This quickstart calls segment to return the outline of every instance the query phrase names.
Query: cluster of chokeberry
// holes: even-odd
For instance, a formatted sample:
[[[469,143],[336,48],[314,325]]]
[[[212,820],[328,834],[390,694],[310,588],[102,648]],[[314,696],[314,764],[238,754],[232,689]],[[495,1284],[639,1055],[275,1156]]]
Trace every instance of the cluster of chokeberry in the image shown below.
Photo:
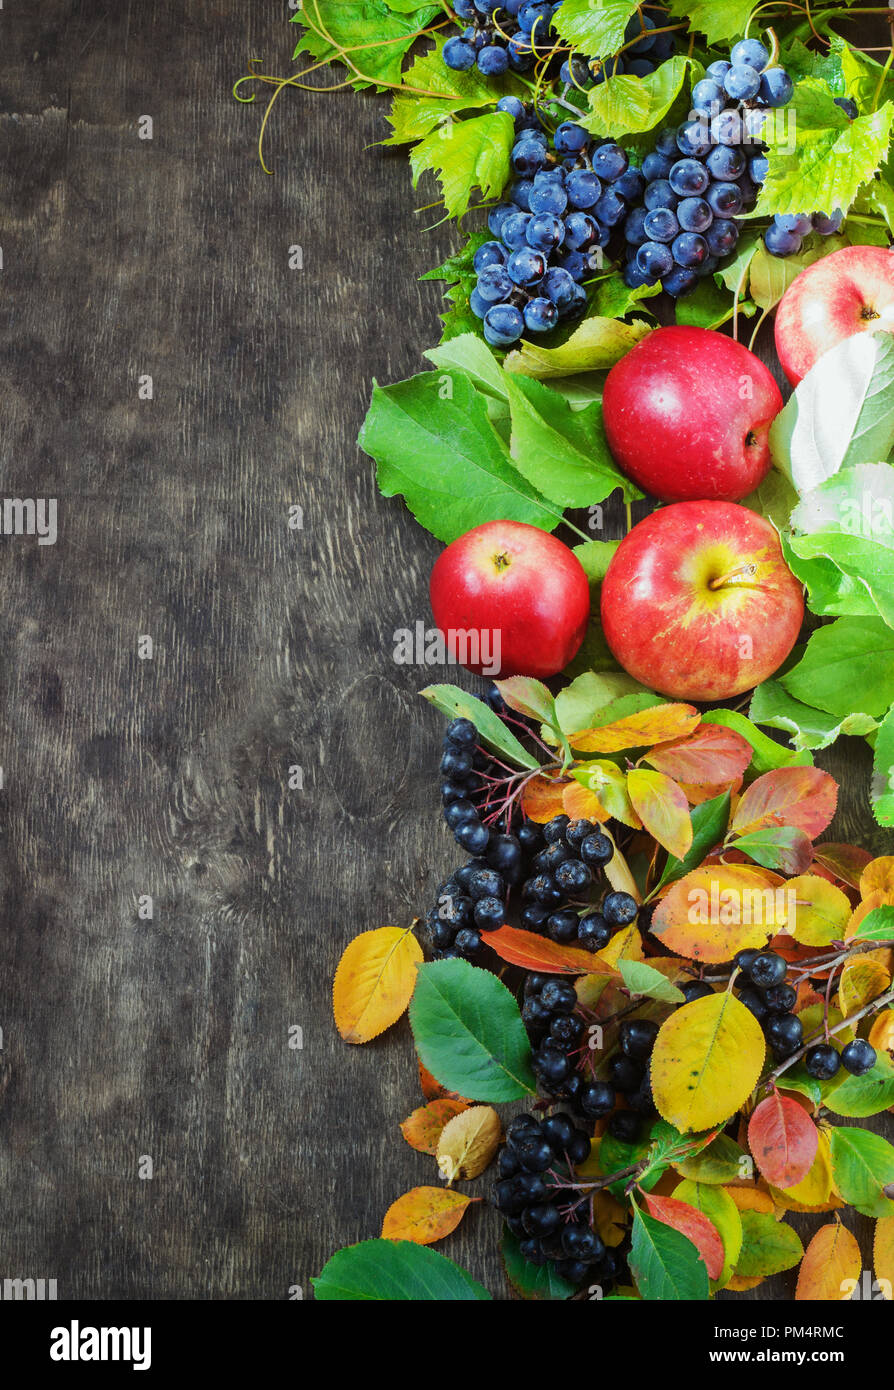
[[[499,1177],[495,1191],[495,1203],[513,1233],[519,1238],[521,1255],[532,1264],[554,1263],[557,1274],[576,1286],[591,1278],[606,1286],[616,1279],[623,1263],[618,1255],[607,1248],[590,1225],[587,1200],[569,1200],[569,1189],[561,1186],[574,1166],[589,1157],[590,1137],[565,1113],[556,1113],[540,1121],[528,1113],[515,1118],[508,1127],[506,1144],[499,1158]]]
[[[738,998],[754,1015],[761,1026],[776,1061],[784,1061],[800,1050],[804,1043],[802,1021],[793,1011],[797,997],[797,990],[786,981],[788,967],[784,958],[774,951],[742,950],[734,957],[734,964],[739,967],[744,984],[738,988]],[[875,1049],[865,1040],[858,1038],[844,1045],[840,1053],[830,1042],[814,1044],[804,1054],[804,1065],[808,1075],[819,1080],[832,1079],[842,1066],[853,1075],[863,1075],[875,1065],[877,1057]]]
[[[533,873],[522,883],[520,924],[524,929],[541,932],[560,944],[575,944],[594,951],[600,950],[608,943],[613,931],[634,922],[638,909],[635,900],[628,893],[608,892],[599,911],[591,910],[589,902],[594,883],[614,854],[613,842],[598,826],[586,819],[571,820],[566,814],[554,818],[542,827],[528,827],[528,842],[537,847],[530,864]]]

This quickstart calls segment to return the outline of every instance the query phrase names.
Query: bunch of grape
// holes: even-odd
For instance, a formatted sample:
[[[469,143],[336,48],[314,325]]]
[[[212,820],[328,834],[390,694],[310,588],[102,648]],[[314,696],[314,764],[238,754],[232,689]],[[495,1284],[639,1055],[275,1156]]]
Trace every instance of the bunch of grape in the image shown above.
[[[768,50],[757,40],[745,39],[733,46],[729,59],[711,63],[704,78],[693,87],[691,118],[678,127],[661,131],[654,150],[644,159],[642,169],[646,184],[642,205],[630,211],[624,225],[628,261],[624,278],[631,287],[661,282],[662,288],[675,298],[688,293],[726,257],[734,251],[739,237],[738,214],[754,207],[758,185],[767,172],[760,135],[768,109],[785,107],[793,95],[794,83],[782,67],[771,66]]]
[[[784,958],[775,952],[746,949],[735,955],[734,963],[742,971],[736,982],[739,1000],[750,1010],[761,1025],[776,1061],[784,1061],[803,1047],[803,1026],[800,1018],[793,1012],[797,997],[796,989],[786,981],[788,967]],[[810,1076],[820,1080],[832,1079],[842,1066],[853,1075],[862,1076],[875,1065],[878,1054],[868,1041],[858,1038],[844,1045],[840,1053],[830,1042],[817,1044],[808,1049],[804,1057],[805,1068]]]
[[[453,0],[453,8],[458,18],[470,22],[459,35],[449,38],[443,47],[443,59],[447,67],[457,71],[466,71],[475,66],[486,76],[499,76],[509,71],[524,72],[534,64],[536,54],[531,44],[531,26],[545,39],[554,6],[537,0]]]
[[[638,171],[630,167],[628,154],[614,141],[595,142],[583,127],[569,120],[559,125],[550,140],[530,111],[515,97],[504,97],[497,106],[515,117],[517,138],[510,157],[516,180],[508,189],[508,199],[492,209],[487,223],[495,239],[477,249],[473,263],[479,279],[469,301],[473,312],[482,319],[485,339],[493,346],[508,347],[526,331],[540,335],[586,311],[587,296],[582,283],[601,266],[601,253],[632,202],[640,197],[645,182]]]
[[[675,40],[672,32],[652,32],[664,27],[668,16],[656,6],[650,6],[656,13],[655,19],[638,12],[628,22],[624,36],[624,53],[604,59],[589,59],[576,53],[562,63],[560,77],[568,86],[586,90],[603,83],[609,75],[626,74],[642,78],[649,75],[673,53]]]
[[[575,1126],[568,1114],[555,1113],[541,1121],[528,1113],[515,1117],[508,1126],[506,1144],[499,1157],[499,1178],[495,1190],[495,1203],[513,1233],[519,1238],[522,1257],[536,1266],[552,1261],[559,1276],[578,1286],[590,1277],[607,1286],[616,1280],[624,1265],[619,1253],[607,1249],[587,1217],[589,1203],[574,1200],[568,1190],[559,1185],[590,1153],[590,1139],[586,1132]]]

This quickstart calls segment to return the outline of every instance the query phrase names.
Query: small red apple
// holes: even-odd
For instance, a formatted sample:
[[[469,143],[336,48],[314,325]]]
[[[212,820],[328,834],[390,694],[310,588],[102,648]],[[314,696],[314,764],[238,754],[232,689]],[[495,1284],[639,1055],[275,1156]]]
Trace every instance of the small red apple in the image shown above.
[[[850,246],[837,251],[809,266],[798,275],[782,298],[776,314],[775,339],[779,359],[790,382],[797,386],[821,355],[845,339],[859,333],[880,330],[894,332],[894,251],[885,247],[867,246]]]
[[[626,671],[645,685],[673,698],[711,701],[735,696],[774,674],[796,642],[805,613],[802,587],[785,564],[776,532],[768,521],[743,506],[717,501],[683,502],[657,511],[635,526],[621,543],[610,564],[601,591],[601,620],[610,649]]]
[[[768,435],[770,425],[783,406],[782,396],[768,368],[744,346],[719,332],[695,327],[671,326],[654,330],[612,368],[605,383],[603,402],[604,423],[611,452],[622,470],[644,490],[665,502],[710,498],[733,501],[747,496],[761,481],[770,467]]]
[[[509,520],[499,520],[480,525],[449,544],[433,566],[430,584],[431,605],[437,628],[444,634],[448,651],[471,670],[492,676],[526,675],[545,679],[562,671],[581,646],[589,619],[590,599],[587,576],[576,556],[554,536],[532,525]],[[475,650],[476,640],[482,654],[492,655],[494,661],[468,660],[468,652]],[[465,659],[455,634],[473,634]]]

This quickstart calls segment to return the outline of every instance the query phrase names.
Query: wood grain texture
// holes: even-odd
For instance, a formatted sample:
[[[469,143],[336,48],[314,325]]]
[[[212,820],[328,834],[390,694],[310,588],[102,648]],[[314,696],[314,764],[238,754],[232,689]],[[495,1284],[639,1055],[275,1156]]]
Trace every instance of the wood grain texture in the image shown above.
[[[450,249],[450,230],[422,231],[403,154],[367,148],[386,133],[381,99],[284,93],[269,131],[274,178],[261,173],[254,148],[262,110],[234,102],[230,88],[253,56],[285,72],[292,38],[284,5],[51,0],[3,9],[0,328],[2,494],[59,498],[58,544],[0,538],[0,892],[0,1189],[0,1277],[56,1277],[61,1298],[282,1299],[317,1272],[335,1247],[378,1233],[384,1211],[404,1189],[433,1179],[433,1160],[408,1149],[397,1125],[421,1101],[406,1023],[365,1048],[346,1048],[330,1019],[331,974],[347,939],[367,926],[411,921],[455,858],[434,794],[440,720],[417,695],[427,673],[392,663],[392,631],[427,617],[427,575],[439,547],[396,502],[383,501],[355,441],[373,375],[386,382],[411,374],[437,333],[438,287],[417,280]],[[480,1204],[442,1247],[503,1298],[495,1213]],[[867,750],[849,741],[825,761],[846,786],[836,832],[882,849],[865,807]],[[791,1297],[793,1280],[775,1280],[755,1296]],[[155,398],[139,400],[138,378],[151,373]],[[289,246],[302,246],[304,270],[289,270]],[[289,506],[303,508],[304,529],[289,529]],[[138,139],[141,116],[153,117],[153,140]],[[152,895],[153,920],[140,920],[138,903]],[[289,1050],[289,1028],[298,1025],[304,1048]],[[152,659],[137,654],[142,635],[153,637]],[[152,1180],[139,1178],[142,1155],[153,1158]]]

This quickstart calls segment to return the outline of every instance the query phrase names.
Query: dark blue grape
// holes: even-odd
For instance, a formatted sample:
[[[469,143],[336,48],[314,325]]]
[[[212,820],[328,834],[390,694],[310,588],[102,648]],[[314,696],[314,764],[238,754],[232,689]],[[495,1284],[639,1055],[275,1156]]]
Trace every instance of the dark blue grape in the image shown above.
[[[507,300],[513,291],[514,286],[503,264],[486,266],[480,273],[477,286],[478,292],[481,298],[489,303],[497,303]]]
[[[714,179],[722,181],[735,181],[744,173],[747,166],[747,157],[744,151],[738,147],[719,145],[712,150],[705,161],[707,169]]]
[[[540,281],[547,270],[546,256],[527,245],[515,251],[509,257],[506,268],[509,275],[516,285],[523,286],[528,286]]]
[[[506,218],[502,225],[501,236],[503,243],[512,250],[517,250],[527,244],[527,229],[531,219],[531,214],[519,212],[514,209],[512,213]]]
[[[540,287],[543,294],[560,309],[569,305],[574,297],[575,281],[565,268],[554,266],[547,270]]]
[[[581,168],[571,172],[566,176],[565,189],[568,201],[572,207],[585,210],[592,208],[602,193],[602,185],[598,177],[590,170]]]
[[[710,178],[705,165],[695,158],[684,158],[674,164],[668,176],[668,181],[674,193],[681,197],[699,196],[707,190],[710,182]]]
[[[715,217],[726,218],[731,218],[741,211],[743,203],[742,193],[738,184],[729,182],[716,182],[711,185],[706,194],[706,199]]]
[[[679,200],[668,180],[657,180],[646,188],[644,196],[644,202],[646,209],[650,211],[658,207],[668,207],[675,210]]]
[[[711,115],[724,108],[726,96],[722,86],[710,78],[705,78],[695,84],[692,90],[692,109],[700,114]]]
[[[511,304],[499,304],[490,308],[484,320],[484,335],[488,343],[493,346],[509,346],[520,338],[524,330],[524,320],[520,311]]]
[[[801,249],[802,237],[797,232],[785,229],[775,220],[767,229],[764,235],[764,241],[767,251],[772,255],[783,258],[796,253]]]
[[[570,251],[582,251],[597,243],[600,234],[596,219],[591,215],[582,211],[575,211],[568,216],[565,221],[565,243]]]
[[[482,74],[486,76],[499,76],[506,72],[509,66],[509,57],[505,48],[495,45],[489,45],[480,49],[477,55],[477,65]]]
[[[641,198],[646,182],[641,171],[635,167],[631,166],[612,183],[612,191],[629,203]]]
[[[839,209],[830,215],[822,213],[813,213],[812,222],[814,230],[822,236],[828,236],[837,232],[841,227],[843,220],[843,212]]]
[[[675,159],[661,154],[656,151],[649,154],[643,159],[642,171],[648,182],[667,178]],[[677,154],[675,141],[673,155]]]
[[[734,64],[724,81],[724,87],[729,97],[736,101],[747,101],[757,96],[761,83],[760,73],[753,67],[743,64]]]
[[[593,214],[604,227],[610,228],[617,225],[626,212],[626,202],[615,193],[613,188],[609,188],[598,201],[593,210]]]
[[[638,246],[648,239],[644,229],[645,219],[650,215],[648,210],[644,207],[639,207],[632,210],[628,215],[624,228],[625,240],[633,246]]]
[[[677,130],[677,147],[680,153],[687,157],[697,157],[706,155],[710,149],[712,144],[710,128],[702,122],[697,120],[684,123]]]
[[[503,225],[508,217],[517,214],[517,208],[511,203],[500,203],[491,210],[488,216],[488,228],[494,236],[500,237]]]
[[[477,55],[474,47],[464,39],[458,36],[454,36],[445,43],[442,53],[444,62],[448,68],[457,71],[467,71],[475,65]]]
[[[553,214],[544,212],[533,216],[529,221],[526,232],[527,243],[536,250],[547,254],[560,245],[565,238],[565,228],[563,222]]]
[[[769,162],[765,155],[759,154],[751,157],[748,165],[750,177],[753,182],[758,185],[763,183],[767,175],[769,168]]]
[[[675,266],[673,270],[662,279],[662,288],[670,295],[675,298],[681,297],[695,289],[699,279],[699,275],[697,271],[679,266]]]
[[[664,208],[657,208],[646,215],[643,228],[648,240],[665,243],[671,243],[680,231],[680,223],[672,210]]]
[[[627,170],[629,163],[629,157],[626,151],[614,142],[607,142],[599,147],[592,156],[592,163],[594,171],[603,182],[612,182],[617,179]]]
[[[731,67],[737,67],[748,66],[760,73],[766,68],[770,57],[768,50],[756,39],[744,39],[739,41],[733,46],[730,56]]]
[[[674,241],[670,249],[677,264],[685,268],[695,268],[701,265],[707,259],[709,252],[706,239],[696,233],[682,232]]]
[[[578,154],[590,141],[590,135],[583,127],[571,121],[567,121],[559,125],[554,134],[553,141],[554,147],[557,153],[568,154]]]
[[[794,93],[794,82],[788,73],[782,68],[776,67],[766,70],[761,76],[758,97],[759,104],[772,108],[784,107],[791,99]]]
[[[677,219],[682,230],[701,233],[711,226],[713,219],[713,214],[708,203],[701,197],[689,197],[681,200],[677,207],[676,212]]]
[[[480,274],[484,269],[490,266],[501,266],[505,264],[506,256],[505,248],[498,241],[489,241],[478,248],[473,257],[473,266],[476,272]]]
[[[711,224],[704,232],[709,251],[712,256],[722,257],[727,255],[736,247],[739,236],[739,229],[737,223],[732,219],[719,219]]]
[[[529,330],[536,333],[545,333],[554,328],[558,322],[559,312],[556,304],[550,299],[543,296],[530,299],[523,312],[524,321]]]
[[[543,180],[535,183],[529,196],[529,209],[534,214],[551,214],[555,216],[561,215],[566,210],[568,203],[568,196],[566,190],[558,180]]]
[[[673,267],[674,259],[671,248],[661,243],[648,241],[638,248],[636,255],[636,265],[644,275],[659,278],[670,273]]]

